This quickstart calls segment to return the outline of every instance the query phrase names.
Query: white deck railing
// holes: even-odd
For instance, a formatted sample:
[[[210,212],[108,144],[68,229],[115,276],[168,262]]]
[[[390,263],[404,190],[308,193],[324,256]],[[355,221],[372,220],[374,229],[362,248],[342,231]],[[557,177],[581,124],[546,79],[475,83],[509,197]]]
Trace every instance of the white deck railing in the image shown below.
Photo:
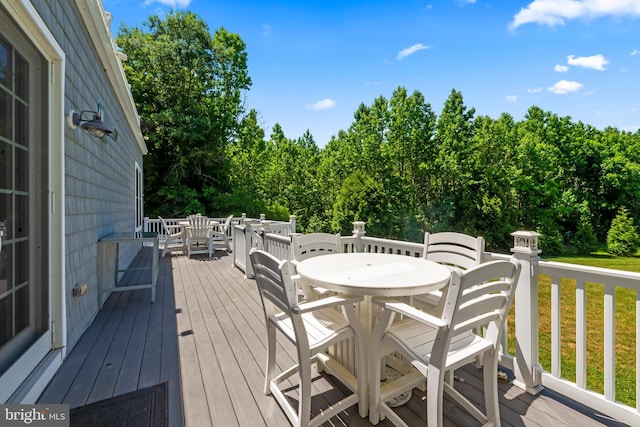
[[[163,244],[166,238],[166,234],[161,221],[159,218],[154,218],[144,217],[143,230],[146,232],[157,232],[159,235],[159,240],[161,245]],[[165,218],[167,225],[178,225],[182,221],[186,221],[186,218]],[[245,216],[241,217],[236,217],[232,218],[231,225],[242,223],[246,218]],[[222,218],[210,217],[210,219],[223,223],[226,221],[226,217]],[[227,238],[232,238],[231,226],[227,231]]]
[[[506,336],[500,363],[514,372],[516,378],[513,383],[533,394],[540,392],[545,386],[629,425],[640,425],[640,387],[640,283],[640,274],[617,270],[582,266],[541,260],[537,246],[537,232],[515,232],[514,237],[514,246],[509,254],[485,252],[482,260],[507,259],[514,255],[523,265],[515,298],[515,334],[517,355],[506,354]],[[616,387],[615,359],[616,349],[616,315],[615,290],[621,288],[630,289],[636,292],[636,362],[634,368],[636,375],[636,409],[616,401],[615,391]],[[585,287],[587,282],[604,285],[604,349],[588,349],[588,351],[604,351],[604,393],[598,393],[586,388],[588,318]],[[234,243],[237,257],[244,260],[235,264],[249,277],[253,277],[247,262],[250,247],[260,247],[280,258],[290,259],[290,238],[286,232],[277,234],[265,232],[263,224],[254,224],[248,232],[241,227],[236,227],[236,233],[241,232],[247,237],[243,248],[236,237]],[[384,239],[365,237],[364,222],[355,222],[353,236],[343,236],[344,250],[348,252],[373,252],[402,254],[409,256],[422,256],[423,244]],[[546,323],[551,322],[551,372],[544,370],[539,361],[538,275],[551,276],[551,319],[543,319]],[[572,381],[561,377],[562,312],[575,309],[576,315],[576,380]],[[563,307],[561,301],[561,282],[567,279],[574,281],[576,292],[576,307]]]
[[[580,401],[593,408],[598,409],[621,421],[634,425],[640,425],[640,413],[637,409],[640,405],[640,378],[638,369],[640,365],[640,348],[639,344],[640,322],[637,311],[640,306],[640,274],[610,269],[599,268],[546,261],[538,261],[537,266],[537,274],[551,276],[551,372],[541,371],[542,385],[547,386],[567,396]],[[635,321],[636,339],[635,351],[636,355],[635,372],[636,409],[616,403],[616,375],[615,366],[616,344],[616,310],[615,295],[616,289],[630,289],[635,291],[636,299]],[[602,304],[604,308],[604,347],[600,349],[588,349],[588,351],[602,351],[604,356],[604,364],[601,368],[604,373],[604,394],[595,393],[587,389],[587,349],[588,319],[586,292],[586,283],[602,285],[604,289]],[[561,345],[562,341],[561,316],[566,309],[575,310],[576,334],[575,338],[576,354],[576,376],[575,383],[561,378]],[[566,279],[575,284],[575,307],[562,306],[561,291],[561,283]]]
[[[235,225],[232,229],[233,239],[233,264],[245,273],[245,277],[250,278],[254,278],[253,271],[249,258],[249,253],[252,248],[264,249],[281,259],[289,259],[290,235],[296,232],[295,216],[291,216],[289,222],[279,221],[266,221],[262,215],[260,220],[252,219],[245,219],[242,224]]]

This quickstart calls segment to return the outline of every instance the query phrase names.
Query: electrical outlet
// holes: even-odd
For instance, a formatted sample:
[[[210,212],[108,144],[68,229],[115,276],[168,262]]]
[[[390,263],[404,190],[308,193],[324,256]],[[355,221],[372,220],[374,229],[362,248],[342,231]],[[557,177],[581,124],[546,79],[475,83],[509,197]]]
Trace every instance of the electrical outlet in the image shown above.
[[[85,295],[87,291],[88,287],[88,285],[89,284],[85,283],[81,285],[76,285],[73,289],[73,296],[76,297],[80,297]]]

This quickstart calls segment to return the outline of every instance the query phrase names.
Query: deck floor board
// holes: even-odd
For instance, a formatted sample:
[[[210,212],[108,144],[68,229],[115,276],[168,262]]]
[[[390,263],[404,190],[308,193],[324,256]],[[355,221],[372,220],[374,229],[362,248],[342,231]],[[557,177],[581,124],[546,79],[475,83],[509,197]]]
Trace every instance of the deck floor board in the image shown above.
[[[266,346],[263,313],[255,281],[244,277],[243,272],[232,265],[232,257],[217,250],[214,257],[174,255],[161,258],[155,304],[150,302],[150,291],[146,289],[112,293],[90,326],[70,353],[40,398],[38,403],[63,403],[75,407],[164,382],[169,384],[169,426],[174,427],[260,426],[277,427],[289,425],[288,420],[272,396],[263,394]],[[499,382],[502,425],[507,427],[540,426],[623,426],[579,404],[570,401],[550,390],[545,390],[537,396],[531,396],[508,382]],[[343,387],[324,374],[317,374],[313,388],[312,412],[343,397]],[[425,420],[423,392],[414,389],[411,401],[397,409],[411,425],[421,425]],[[457,386],[472,395],[474,401],[482,401],[481,380],[482,371],[468,365],[457,372],[464,381]],[[478,425],[470,416],[452,402],[445,400],[445,426]],[[361,419],[355,405],[324,424],[328,426],[371,426],[367,419]],[[278,336],[277,365],[281,368],[291,365],[295,357],[295,347]],[[133,261],[134,267],[149,262],[151,251],[145,247]],[[120,283],[138,283],[143,273],[126,273]],[[384,427],[392,425],[385,419],[377,425]]]

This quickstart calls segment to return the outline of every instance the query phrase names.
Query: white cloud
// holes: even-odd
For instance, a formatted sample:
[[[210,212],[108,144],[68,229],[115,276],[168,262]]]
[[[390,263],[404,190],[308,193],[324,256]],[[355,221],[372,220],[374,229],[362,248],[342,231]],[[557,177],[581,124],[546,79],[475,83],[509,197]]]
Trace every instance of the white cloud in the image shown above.
[[[554,68],[554,71],[562,73],[567,72],[569,69],[569,67],[567,66],[557,64]]]
[[[331,108],[335,106],[335,102],[331,99],[329,98],[325,98],[325,99],[318,101],[315,103],[309,106],[309,108],[316,110],[323,110]]]
[[[603,55],[599,54],[587,57],[576,57],[573,55],[569,55],[567,58],[569,66],[570,65],[591,69],[602,71],[606,70],[605,65],[610,63],[605,59]]]
[[[144,3],[145,6],[150,5],[154,3],[158,3],[162,5],[168,6],[177,9],[182,9],[187,8],[190,4],[192,0],[145,0]]]
[[[530,93],[534,94],[535,93],[539,93],[543,91],[543,88],[539,87],[537,88],[528,89],[527,92]]]
[[[636,0],[534,0],[529,5],[522,9],[514,16],[513,21],[508,25],[512,29],[530,23],[534,23],[552,26],[565,24],[565,20],[580,19],[580,18],[591,19],[606,16],[623,16],[640,17],[640,3]]]
[[[631,54],[629,55],[634,56],[640,54],[640,50],[636,49],[635,49],[629,53]]]
[[[560,80],[550,87],[547,90],[553,93],[558,94],[566,94],[570,92],[574,92],[582,88],[584,84],[574,81]]]
[[[421,43],[419,43],[407,48],[406,48],[400,51],[397,56],[397,60],[401,60],[406,57],[412,54],[421,50],[427,49],[431,46],[427,46]]]
[[[516,102],[518,98],[517,95],[510,95],[505,97],[506,101],[512,103],[512,102]]]

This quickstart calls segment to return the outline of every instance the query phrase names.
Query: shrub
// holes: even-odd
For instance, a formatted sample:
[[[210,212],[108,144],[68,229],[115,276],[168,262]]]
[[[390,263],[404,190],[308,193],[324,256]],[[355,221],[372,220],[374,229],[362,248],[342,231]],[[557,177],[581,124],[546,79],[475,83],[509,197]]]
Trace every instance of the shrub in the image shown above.
[[[597,249],[597,238],[593,227],[587,218],[581,218],[575,234],[571,240],[576,249],[578,254],[586,255]]]
[[[607,235],[607,251],[611,254],[619,256],[630,256],[635,254],[640,244],[640,237],[633,224],[633,218],[630,217],[626,207],[620,207],[615,218],[613,220]]]

